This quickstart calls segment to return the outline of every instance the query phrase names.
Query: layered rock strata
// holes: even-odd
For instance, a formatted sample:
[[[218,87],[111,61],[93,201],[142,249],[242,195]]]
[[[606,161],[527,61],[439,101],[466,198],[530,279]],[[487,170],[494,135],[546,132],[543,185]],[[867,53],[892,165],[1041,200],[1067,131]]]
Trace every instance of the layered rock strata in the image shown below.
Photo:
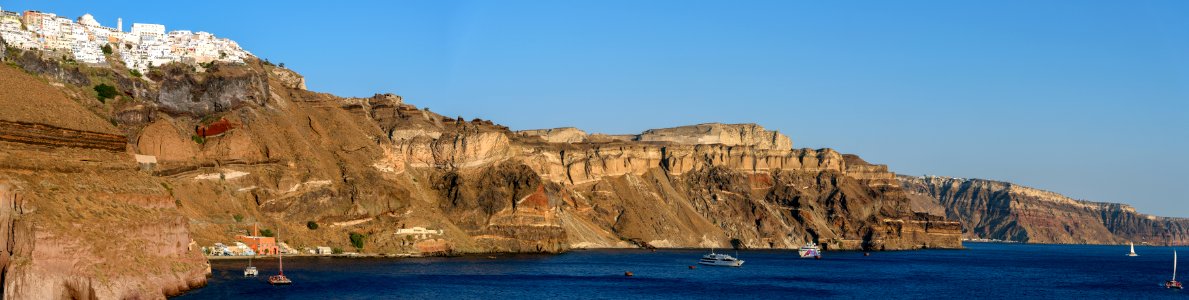
[[[924,177],[900,176],[900,181],[905,189],[919,202],[919,209],[936,211],[933,207],[940,206],[948,218],[963,222],[965,238],[992,239],[1037,243],[1118,244],[1130,242],[1160,245],[1183,245],[1189,242],[1189,219],[1161,217],[1139,213],[1132,207],[1124,204],[1083,201],[1070,198],[1060,194],[1005,182],[977,179],[966,179],[934,176]]]

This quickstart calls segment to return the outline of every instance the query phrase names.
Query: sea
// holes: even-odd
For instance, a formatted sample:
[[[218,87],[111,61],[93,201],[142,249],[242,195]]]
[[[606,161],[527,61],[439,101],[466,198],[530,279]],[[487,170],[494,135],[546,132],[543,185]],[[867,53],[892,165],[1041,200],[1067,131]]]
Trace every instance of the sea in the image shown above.
[[[719,250],[746,261],[740,268],[695,265],[698,259],[710,250],[578,250],[556,255],[507,255],[421,258],[346,258],[312,257],[284,259],[285,274],[294,282],[289,286],[270,286],[265,279],[278,271],[275,260],[254,260],[261,273],[259,278],[241,277],[247,261],[212,260],[212,276],[206,286],[176,297],[180,299],[780,299],[803,298],[930,299],[989,298],[1058,299],[1189,299],[1189,292],[1162,288],[1161,283],[1173,275],[1173,247],[1136,246],[1137,257],[1127,257],[1128,246],[1072,245],[1051,245],[967,242],[964,249],[871,252],[827,251],[820,260],[798,258],[796,251],[749,250],[745,251]]]

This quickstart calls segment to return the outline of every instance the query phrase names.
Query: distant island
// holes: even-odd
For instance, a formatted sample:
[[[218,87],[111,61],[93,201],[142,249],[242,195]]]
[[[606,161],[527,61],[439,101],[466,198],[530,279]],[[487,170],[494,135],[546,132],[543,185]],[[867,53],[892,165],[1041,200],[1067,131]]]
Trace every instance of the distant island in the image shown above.
[[[352,253],[394,256],[452,255],[487,253],[557,253],[579,248],[710,248],[793,249],[813,241],[827,250],[910,250],[928,248],[958,249],[964,238],[1051,243],[1185,243],[1185,220],[1142,215],[1123,205],[1079,201],[1006,183],[936,177],[899,177],[888,168],[833,149],[797,149],[789,136],[756,124],[701,124],[649,130],[636,134],[592,134],[576,128],[513,130],[489,120],[451,116],[418,107],[391,93],[353,99],[307,90],[302,75],[249,54],[234,42],[205,32],[170,31],[160,24],[133,24],[131,32],[102,26],[87,14],[73,21],[46,12],[0,12],[0,138],[0,229],[5,232],[0,253],[5,298],[159,298],[203,286],[211,269],[206,257],[262,254],[321,255]]]

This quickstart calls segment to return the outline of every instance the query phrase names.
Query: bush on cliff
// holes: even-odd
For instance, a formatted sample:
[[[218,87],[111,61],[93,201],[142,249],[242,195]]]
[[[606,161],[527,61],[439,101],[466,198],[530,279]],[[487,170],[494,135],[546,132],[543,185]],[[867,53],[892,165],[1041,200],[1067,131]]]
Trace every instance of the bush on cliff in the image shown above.
[[[308,221],[307,224],[307,228],[311,230],[315,230],[318,229],[319,225],[314,221]]]
[[[114,86],[109,85],[105,84],[99,84],[94,87],[94,89],[97,93],[97,97],[100,102],[105,102],[105,100],[113,98],[118,95],[118,93]]]
[[[274,232],[269,229],[262,229],[264,230],[260,230],[260,232],[261,236],[268,237],[273,237],[275,236]]]
[[[356,248],[362,250],[364,246],[364,240],[368,237],[364,234],[357,233],[353,232],[352,231],[349,235],[350,240],[352,245]]]
[[[111,55],[113,52],[113,50],[109,43],[101,47],[102,52],[106,55]]]

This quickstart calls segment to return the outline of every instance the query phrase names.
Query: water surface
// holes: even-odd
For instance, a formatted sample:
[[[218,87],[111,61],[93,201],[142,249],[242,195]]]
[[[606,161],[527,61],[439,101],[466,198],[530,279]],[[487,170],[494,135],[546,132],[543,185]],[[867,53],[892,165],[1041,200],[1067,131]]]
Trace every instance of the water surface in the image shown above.
[[[372,258],[297,258],[285,260],[286,274],[296,283],[291,286],[271,286],[264,280],[276,271],[276,261],[255,261],[262,275],[258,278],[241,278],[245,261],[212,261],[213,274],[208,286],[177,297],[183,299],[232,298],[259,299],[361,299],[388,298],[417,299],[538,299],[543,298],[634,299],[751,297],[762,298],[824,297],[937,298],[1187,298],[1189,294],[1158,286],[1171,276],[1172,248],[1136,246],[1140,257],[1126,257],[1127,246],[1038,245],[983,243],[966,243],[967,250],[935,250],[875,252],[866,257],[860,252],[826,252],[823,260],[797,259],[795,251],[740,251],[737,256],[747,262],[740,268],[699,266],[689,269],[705,251],[689,250],[581,250],[559,255],[501,255],[494,259],[485,257],[390,259]],[[624,271],[634,272],[634,277],[624,277]]]

